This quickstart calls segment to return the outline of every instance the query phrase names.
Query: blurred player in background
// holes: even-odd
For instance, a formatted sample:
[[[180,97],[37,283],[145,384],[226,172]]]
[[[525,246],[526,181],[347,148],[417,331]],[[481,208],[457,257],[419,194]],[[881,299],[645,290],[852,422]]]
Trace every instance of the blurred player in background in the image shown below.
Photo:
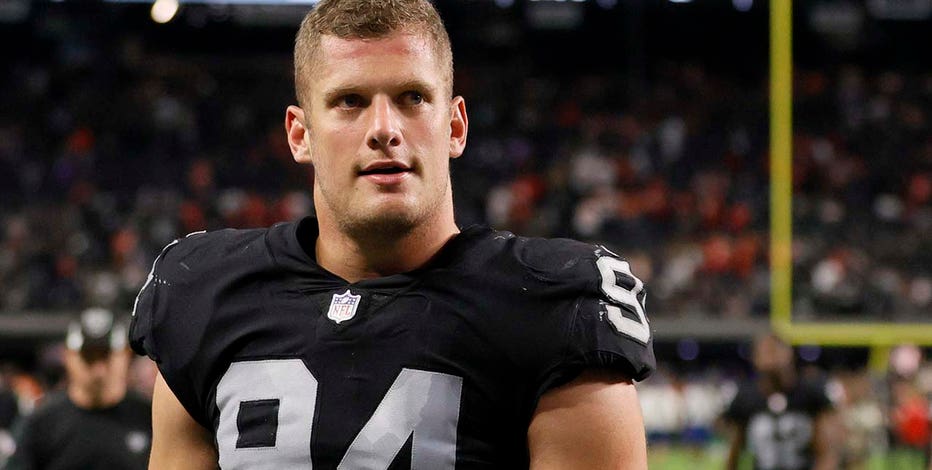
[[[726,468],[730,470],[737,469],[742,451],[748,451],[753,458],[755,470],[826,470],[839,468],[843,438],[843,429],[836,416],[824,381],[805,378],[797,373],[791,347],[774,334],[766,334],[756,339],[753,346],[753,364],[757,373],[756,379],[740,387],[737,394],[725,413],[725,419],[733,425],[731,441]]]
[[[151,439],[151,411],[149,402],[127,391],[127,372],[132,355],[126,341],[127,329],[108,310],[93,308],[83,312],[79,320],[70,325],[66,341],[64,360],[67,377],[67,389],[47,395],[33,413],[26,417],[15,432],[16,450],[8,465],[8,470],[130,470],[146,468]]]
[[[135,350],[153,357],[161,369],[154,395],[152,468],[223,469],[282,468],[425,468],[643,469],[647,465],[644,429],[633,381],[645,378],[654,368],[651,333],[645,316],[643,286],[624,261],[606,249],[566,240],[527,239],[477,226],[460,230],[454,221],[449,164],[465,150],[468,124],[464,98],[452,95],[452,55],[447,31],[428,0],[324,0],[304,19],[294,48],[298,105],[287,107],[286,132],[296,162],[313,164],[315,217],[260,230],[232,230],[194,234],[163,249],[137,300],[131,336]]]

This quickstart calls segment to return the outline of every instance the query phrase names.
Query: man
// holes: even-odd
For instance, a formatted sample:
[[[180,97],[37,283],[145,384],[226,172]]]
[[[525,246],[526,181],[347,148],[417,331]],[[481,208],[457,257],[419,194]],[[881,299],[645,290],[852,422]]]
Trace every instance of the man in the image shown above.
[[[26,418],[16,433],[16,450],[9,463],[9,470],[129,470],[146,468],[151,438],[150,406],[144,399],[127,392],[127,371],[132,355],[126,344],[126,326],[116,321],[110,311],[93,307],[83,312],[79,321],[70,325],[63,359],[68,380],[65,392],[49,394],[35,411]]]
[[[602,248],[565,240],[527,239],[481,227],[458,228],[454,220],[448,161],[462,155],[469,126],[463,97],[452,97],[452,58],[448,36],[434,8],[425,0],[324,0],[303,20],[295,45],[295,76],[299,106],[287,107],[285,126],[295,161],[313,165],[316,217],[266,229],[195,234],[168,246],[161,254],[137,300],[131,337],[135,348],[155,358],[161,371],[154,391],[152,469],[336,468],[344,469],[399,468],[449,469],[476,468],[646,469],[644,430],[633,382],[645,378],[654,367],[651,336],[643,308],[644,288],[624,261]]]
[[[746,449],[753,457],[755,470],[838,469],[840,464],[839,450],[843,447],[842,429],[834,412],[823,381],[804,379],[795,371],[792,348],[771,332],[755,339],[752,360],[758,375],[757,379],[741,387],[725,414],[725,419],[733,425],[731,443],[726,469],[737,469],[741,453]]]

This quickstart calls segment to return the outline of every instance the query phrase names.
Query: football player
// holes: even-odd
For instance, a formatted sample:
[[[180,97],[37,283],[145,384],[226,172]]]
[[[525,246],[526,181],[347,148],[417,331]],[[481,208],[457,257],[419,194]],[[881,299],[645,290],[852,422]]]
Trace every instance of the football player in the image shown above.
[[[731,443],[726,468],[732,470],[737,468],[741,453],[746,450],[753,456],[755,470],[834,470],[840,467],[840,450],[843,445],[842,428],[826,390],[825,381],[801,377],[795,370],[792,347],[771,332],[754,339],[752,362],[758,375],[756,379],[742,386],[723,416],[732,426]]]
[[[428,0],[322,0],[302,22],[295,44],[295,80],[299,106],[288,106],[284,125],[295,161],[313,165],[316,217],[259,230],[228,230],[191,235],[164,248],[137,299],[131,337],[134,348],[157,361],[160,371],[154,393],[152,469],[251,469],[314,468],[365,469],[414,468],[437,470],[458,468],[646,469],[645,432],[633,382],[647,377],[654,367],[651,332],[644,311],[645,290],[626,262],[604,248],[566,240],[528,239],[478,226],[461,229],[454,222],[449,163],[465,150],[468,122],[464,98],[452,95],[452,57],[449,39],[438,14]]]

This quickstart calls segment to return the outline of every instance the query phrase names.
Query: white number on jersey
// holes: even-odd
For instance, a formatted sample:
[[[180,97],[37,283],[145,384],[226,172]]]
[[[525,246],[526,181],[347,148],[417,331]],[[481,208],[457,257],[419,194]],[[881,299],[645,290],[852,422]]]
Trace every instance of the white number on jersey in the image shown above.
[[[601,275],[601,289],[611,302],[606,304],[606,315],[609,321],[617,331],[643,344],[647,344],[651,336],[649,325],[645,312],[643,300],[638,298],[643,291],[643,282],[632,274],[628,262],[614,257],[603,256],[598,259],[596,263]],[[619,304],[636,314],[636,319],[623,316]],[[625,281],[629,284],[633,283],[633,287],[627,288],[618,284],[618,273],[626,277]]]
[[[760,413],[754,416],[749,423],[747,432],[750,450],[754,457],[759,468],[763,470],[778,469],[800,469],[807,468],[807,460],[805,452],[811,441],[813,434],[812,420],[806,415],[798,412],[790,412],[785,414],[775,416],[767,413]]]
[[[217,436],[220,464],[222,469],[256,469],[311,468],[311,437],[317,399],[318,381],[299,358],[234,362],[218,383],[216,401],[220,414]],[[455,467],[456,443],[462,385],[462,378],[447,374],[404,368],[395,380],[371,417],[350,445],[337,469],[386,469],[412,434],[412,468],[451,469]],[[277,403],[277,422],[272,445],[244,445],[238,422],[245,404]]]

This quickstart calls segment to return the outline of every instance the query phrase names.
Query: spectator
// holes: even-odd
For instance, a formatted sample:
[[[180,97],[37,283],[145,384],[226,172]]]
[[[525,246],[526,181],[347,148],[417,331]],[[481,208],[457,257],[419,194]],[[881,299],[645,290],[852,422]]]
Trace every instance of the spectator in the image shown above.
[[[127,390],[127,377],[131,355],[127,342],[126,327],[108,310],[93,308],[83,312],[80,318],[69,327],[64,358],[68,379],[67,390],[47,395],[36,410],[22,421],[15,433],[16,449],[9,463],[9,470],[87,470],[100,469],[117,470],[146,469],[151,437],[150,408],[148,402]]]

